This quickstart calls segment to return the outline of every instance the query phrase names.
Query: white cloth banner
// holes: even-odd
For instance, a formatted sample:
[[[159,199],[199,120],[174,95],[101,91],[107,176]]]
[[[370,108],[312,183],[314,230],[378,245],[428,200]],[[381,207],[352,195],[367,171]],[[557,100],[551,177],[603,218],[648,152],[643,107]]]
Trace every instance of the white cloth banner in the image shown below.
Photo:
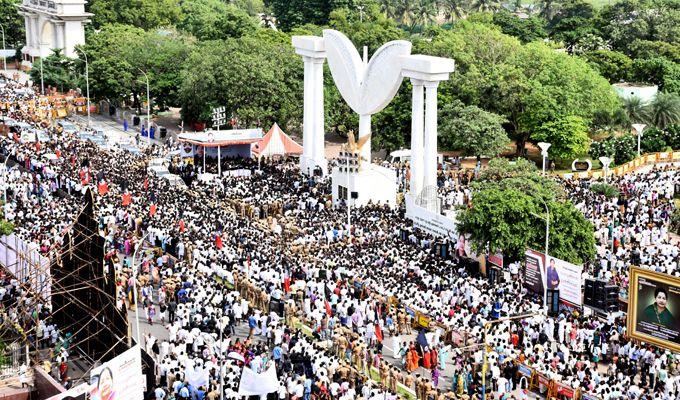
[[[275,368],[272,364],[265,372],[258,374],[253,371],[249,368],[245,367],[242,374],[238,394],[240,396],[248,396],[265,395],[270,393],[277,392],[279,388],[279,384]]]
[[[196,368],[192,370],[187,370],[185,373],[186,378],[192,386],[197,387],[203,386],[207,388],[209,381],[209,374],[207,369]]]

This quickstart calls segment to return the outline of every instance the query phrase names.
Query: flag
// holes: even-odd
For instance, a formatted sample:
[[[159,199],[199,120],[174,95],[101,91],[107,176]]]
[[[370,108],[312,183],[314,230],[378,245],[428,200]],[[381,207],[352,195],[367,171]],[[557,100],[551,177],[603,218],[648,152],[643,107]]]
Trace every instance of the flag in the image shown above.
[[[221,250],[223,246],[222,239],[220,235],[217,235],[215,241],[216,246],[218,250]]]
[[[376,338],[378,342],[382,343],[383,339],[383,336],[382,331],[380,325],[376,323],[375,326],[375,332]]]
[[[98,187],[98,193],[101,195],[99,196],[104,196],[107,192],[108,194],[108,183],[103,180],[99,182]]]
[[[180,219],[179,223],[179,227],[180,233],[182,233],[184,232],[186,228],[185,229],[185,224],[183,220],[184,219]]]
[[[132,197],[130,193],[126,193],[122,195],[122,204],[123,206],[127,206],[131,204],[132,198]]]
[[[153,203],[150,207],[150,215],[152,218],[155,214],[157,210],[157,206],[154,204]]]
[[[149,185],[149,181],[147,176],[144,181],[144,189],[147,190],[148,190]]]
[[[332,311],[330,303],[326,300],[325,302],[325,306],[326,312],[329,317],[332,316]]]

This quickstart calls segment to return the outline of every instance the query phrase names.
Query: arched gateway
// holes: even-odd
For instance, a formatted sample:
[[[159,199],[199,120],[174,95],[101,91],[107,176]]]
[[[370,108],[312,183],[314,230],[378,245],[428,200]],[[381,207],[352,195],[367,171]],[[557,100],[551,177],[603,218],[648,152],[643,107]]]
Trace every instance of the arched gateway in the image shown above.
[[[85,12],[86,0],[24,0],[18,6],[20,14],[25,18],[26,44],[22,49],[23,59],[22,67],[29,69],[37,58],[50,56],[52,49],[61,49],[64,55],[71,57],[77,57],[74,51],[75,45],[85,44],[85,25],[93,14]]]

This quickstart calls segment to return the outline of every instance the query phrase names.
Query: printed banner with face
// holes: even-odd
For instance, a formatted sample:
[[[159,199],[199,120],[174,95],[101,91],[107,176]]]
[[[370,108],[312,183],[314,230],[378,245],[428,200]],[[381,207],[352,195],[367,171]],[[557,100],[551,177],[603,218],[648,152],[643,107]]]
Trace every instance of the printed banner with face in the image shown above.
[[[92,388],[90,395],[91,400],[117,400],[140,399],[144,398],[144,390],[145,384],[144,377],[142,373],[141,354],[139,345],[134,347],[115,358],[92,370],[90,381]]]
[[[548,259],[546,274],[547,289],[555,289],[560,291],[559,294],[560,300],[575,306],[582,306],[582,296],[581,292],[582,284],[582,266],[578,266],[556,258],[549,256],[546,258]]]
[[[636,267],[631,267],[630,272],[628,318],[627,332],[630,337],[668,349],[675,352],[680,352],[680,278]]]
[[[527,289],[535,293],[543,295],[545,294],[545,284],[544,286],[545,278],[545,258],[542,253],[532,250],[527,250],[525,253],[525,262],[524,285]]]

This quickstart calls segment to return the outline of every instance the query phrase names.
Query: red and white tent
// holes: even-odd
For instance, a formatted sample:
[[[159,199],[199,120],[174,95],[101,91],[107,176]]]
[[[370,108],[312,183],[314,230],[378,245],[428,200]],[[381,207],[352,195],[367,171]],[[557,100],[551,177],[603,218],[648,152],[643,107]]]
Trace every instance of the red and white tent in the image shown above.
[[[276,122],[262,139],[252,146],[252,152],[257,157],[268,157],[276,155],[301,155],[303,152],[303,147],[297,143],[281,130],[277,123]]]

